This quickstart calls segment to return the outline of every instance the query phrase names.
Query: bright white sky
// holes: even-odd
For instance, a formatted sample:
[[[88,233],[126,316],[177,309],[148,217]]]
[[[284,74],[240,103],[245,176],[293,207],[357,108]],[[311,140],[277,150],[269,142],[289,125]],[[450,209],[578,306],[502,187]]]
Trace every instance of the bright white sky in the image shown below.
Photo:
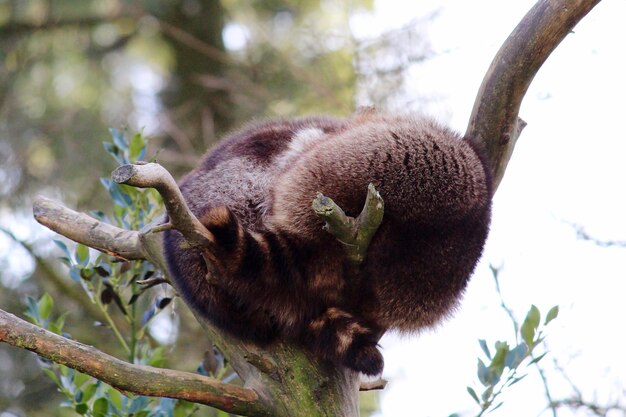
[[[458,315],[435,331],[413,338],[386,337],[382,342],[386,362],[385,377],[392,381],[382,395],[382,417],[447,416],[454,412],[474,416],[478,410],[464,387],[476,383],[476,357],[481,354],[477,339],[485,339],[491,344],[498,339],[514,340],[509,320],[500,308],[488,264],[505,265],[500,278],[503,294],[521,321],[532,303],[537,305],[544,314],[556,303],[562,308],[559,318],[549,326],[548,339],[552,354],[543,361],[548,369],[555,357],[588,400],[613,401],[626,395],[626,342],[624,335],[626,312],[626,248],[601,248],[578,239],[568,222],[583,225],[590,234],[603,240],[626,240],[626,135],[621,126],[626,115],[626,26],[622,23],[626,12],[625,0],[604,0],[579,25],[542,67],[526,95],[520,115],[527,123],[495,200],[492,229],[483,261],[474,275]],[[481,80],[496,51],[521,18],[532,6],[535,0],[429,0],[417,2],[378,0],[374,16],[363,15],[354,19],[351,26],[357,35],[370,37],[373,32],[397,28],[436,9],[441,11],[428,25],[426,32],[436,57],[411,70],[411,90],[417,95],[435,98],[426,108],[414,108],[439,118],[463,133]],[[493,416],[547,416],[543,388],[534,371],[527,378],[512,388],[502,407]],[[548,370],[555,399],[572,394],[562,379]],[[584,415],[561,412],[559,416]]]

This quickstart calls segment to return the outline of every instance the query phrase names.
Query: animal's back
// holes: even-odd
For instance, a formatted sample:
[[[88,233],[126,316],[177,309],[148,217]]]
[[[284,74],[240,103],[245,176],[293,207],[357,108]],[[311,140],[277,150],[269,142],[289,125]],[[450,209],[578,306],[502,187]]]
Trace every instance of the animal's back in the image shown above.
[[[277,179],[273,192],[272,216],[267,220],[276,227],[305,236],[311,240],[328,242],[332,237],[320,230],[320,221],[310,208],[310,202],[317,191],[329,196],[351,216],[357,216],[363,206],[368,184],[373,183],[385,202],[384,219],[369,248],[358,282],[350,299],[355,301],[354,311],[383,328],[395,327],[406,330],[414,330],[435,324],[456,305],[479,258],[488,233],[491,198],[489,171],[478,153],[469,142],[453,131],[428,118],[417,116],[392,116],[372,114],[309,151]]]
[[[165,235],[165,250],[172,275],[185,298],[217,326],[243,339],[265,344],[279,337],[299,342],[320,356],[372,375],[382,370],[382,358],[375,345],[383,331],[392,327],[410,331],[433,325],[454,308],[480,256],[488,229],[491,194],[487,167],[467,140],[429,119],[415,116],[387,116],[369,112],[345,121],[321,118],[269,122],[236,132],[205,158],[201,166],[181,181],[181,190],[193,211],[221,243],[214,257],[218,278],[206,279],[206,264],[197,250],[180,249],[183,239],[175,230]],[[385,201],[385,217],[369,248],[365,262],[356,268],[348,264],[339,241],[322,229],[322,221],[312,212],[311,203],[318,191],[330,197],[351,216],[359,215],[369,183],[373,183]]]

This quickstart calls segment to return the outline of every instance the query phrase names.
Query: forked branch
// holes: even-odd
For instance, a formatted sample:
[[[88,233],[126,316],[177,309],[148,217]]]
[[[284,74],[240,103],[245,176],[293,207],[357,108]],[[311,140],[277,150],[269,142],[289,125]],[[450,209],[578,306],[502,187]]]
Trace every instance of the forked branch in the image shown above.
[[[312,208],[317,215],[325,221],[324,229],[331,234],[336,237],[339,242],[343,244],[348,258],[352,263],[357,264],[363,262],[366,256],[369,244],[377,231],[383,219],[384,209],[384,203],[382,198],[375,188],[373,184],[369,184],[367,196],[362,211],[357,218],[348,217],[341,208],[331,199],[319,193],[312,203]]]

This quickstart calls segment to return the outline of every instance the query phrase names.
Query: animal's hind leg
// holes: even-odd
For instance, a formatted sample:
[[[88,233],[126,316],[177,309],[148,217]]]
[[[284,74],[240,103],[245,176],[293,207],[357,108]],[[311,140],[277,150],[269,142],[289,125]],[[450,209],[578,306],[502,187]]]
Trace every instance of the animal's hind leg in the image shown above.
[[[358,320],[350,314],[338,308],[329,308],[320,316],[309,323],[307,334],[303,336],[308,347],[319,356],[368,375],[377,375],[381,373],[384,365],[383,358],[377,347],[380,331]]]

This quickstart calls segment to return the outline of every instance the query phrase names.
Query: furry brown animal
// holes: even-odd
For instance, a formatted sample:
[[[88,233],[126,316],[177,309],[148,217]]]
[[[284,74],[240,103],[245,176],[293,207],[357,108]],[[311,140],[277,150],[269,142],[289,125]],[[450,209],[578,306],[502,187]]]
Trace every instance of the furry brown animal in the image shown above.
[[[221,329],[241,339],[264,345],[280,338],[300,344],[318,356],[372,376],[382,371],[383,359],[376,346],[381,335],[392,327],[408,333],[435,325],[455,307],[480,256],[489,229],[491,193],[489,169],[469,141],[426,117],[395,116],[366,112],[346,120],[319,117],[290,120],[274,120],[250,126],[228,137],[204,158],[202,165],[182,179],[180,187],[190,207],[219,243],[208,254],[215,268],[208,279],[206,265],[198,250],[181,248],[184,240],[176,230],[165,233],[165,251],[172,276],[185,299]],[[318,191],[331,198],[351,216],[357,216],[364,204],[368,183],[373,183],[385,201],[384,219],[369,247],[366,260],[356,268],[348,262],[339,242],[321,228],[323,223],[310,207]]]

